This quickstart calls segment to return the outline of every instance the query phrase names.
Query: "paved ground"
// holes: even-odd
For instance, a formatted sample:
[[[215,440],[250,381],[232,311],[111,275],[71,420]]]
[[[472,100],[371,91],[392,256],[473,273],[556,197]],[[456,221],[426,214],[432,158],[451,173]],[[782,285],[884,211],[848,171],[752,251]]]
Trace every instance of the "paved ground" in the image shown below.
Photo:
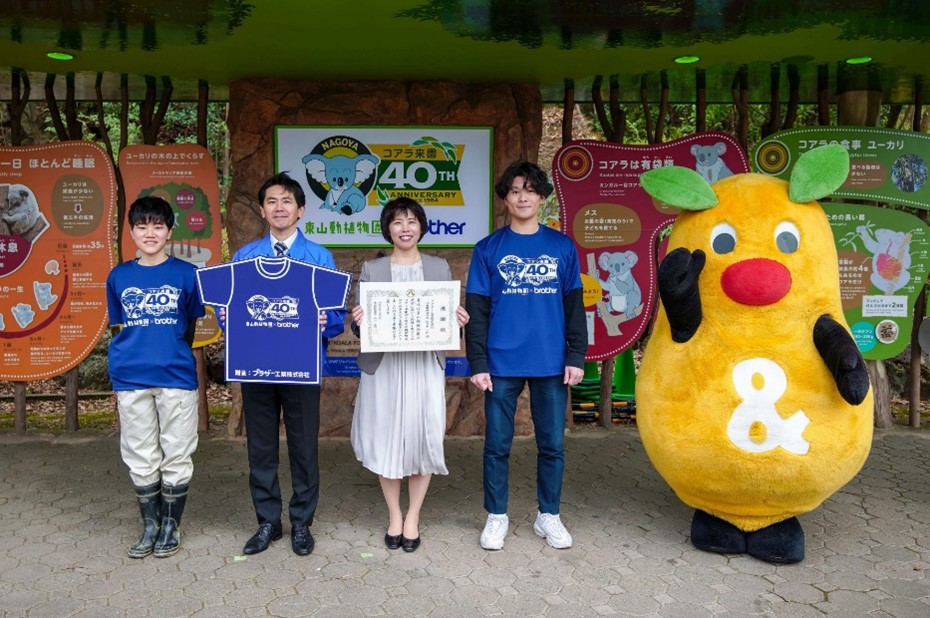
[[[477,546],[483,516],[481,494],[481,440],[451,438],[446,444],[450,476],[435,478],[421,519],[422,547],[416,553],[390,552],[381,544],[386,518],[376,480],[355,462],[347,440],[322,442],[323,488],[315,525],[316,551],[303,559],[292,554],[287,535],[263,554],[246,558],[239,553],[255,524],[249,501],[244,442],[204,438],[194,460],[197,466],[183,526],[183,548],[174,558],[131,560],[124,553],[137,534],[137,513],[128,477],[119,459],[115,434],[47,437],[0,435],[0,616],[493,616],[786,616],[930,616],[930,433],[899,430],[877,434],[870,457],[860,476],[814,512],[800,517],[807,534],[807,559],[797,566],[775,566],[743,556],[728,557],[696,551],[688,541],[691,511],[680,503],[649,465],[635,429],[576,429],[569,438],[563,516],[576,541],[572,550],[553,550],[533,534],[535,449],[531,440],[517,440],[512,464],[511,533],[502,552],[486,552]]]

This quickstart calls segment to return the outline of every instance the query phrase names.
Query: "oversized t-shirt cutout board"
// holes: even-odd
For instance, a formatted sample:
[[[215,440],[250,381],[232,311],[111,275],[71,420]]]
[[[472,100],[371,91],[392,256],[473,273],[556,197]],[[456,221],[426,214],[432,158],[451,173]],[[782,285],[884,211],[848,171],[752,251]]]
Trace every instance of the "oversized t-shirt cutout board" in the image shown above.
[[[164,199],[174,210],[176,222],[165,251],[170,255],[200,267],[220,263],[222,244],[220,202],[216,166],[208,150],[197,144],[173,144],[160,146],[144,145],[129,146],[120,150],[119,163],[128,206],[138,198],[151,195]],[[206,316],[198,319],[193,347],[198,348],[218,340],[221,333],[214,311],[209,310]],[[122,230],[121,245],[122,261],[138,258],[139,251],[130,235],[130,227],[127,221]]]
[[[59,375],[78,365],[93,349],[107,325],[106,298],[106,278],[113,265],[113,240],[111,230],[116,197],[115,175],[109,155],[92,142],[71,141],[36,146],[0,147],[0,350],[0,379],[18,381],[41,380]]]
[[[640,186],[639,177],[642,172],[659,167],[675,165],[694,169],[710,183],[734,174],[749,171],[747,159],[738,143],[728,134],[717,132],[704,132],[659,145],[637,146],[585,140],[566,143],[554,156],[552,175],[559,202],[562,228],[576,243],[580,260],[589,338],[586,361],[610,358],[629,348],[639,339],[652,315],[656,294],[655,238],[676,218],[678,210],[654,201]]]
[[[318,317],[320,311],[345,307],[351,279],[351,274],[287,258],[256,257],[251,259],[202,268],[197,271],[198,285],[203,303],[226,308],[225,377],[227,381],[319,384],[321,364],[321,333]]]

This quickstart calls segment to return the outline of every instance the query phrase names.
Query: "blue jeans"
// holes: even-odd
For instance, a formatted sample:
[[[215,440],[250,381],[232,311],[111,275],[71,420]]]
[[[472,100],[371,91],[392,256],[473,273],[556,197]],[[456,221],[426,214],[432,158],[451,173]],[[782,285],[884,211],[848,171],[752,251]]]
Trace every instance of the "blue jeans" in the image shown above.
[[[541,513],[559,514],[564,463],[564,437],[567,391],[563,375],[549,377],[516,378],[492,376],[493,390],[485,392],[485,407],[486,423],[484,457],[484,506],[489,513],[502,514],[507,513],[508,497],[509,458],[514,436],[514,421],[517,399],[528,381],[530,389],[530,403],[537,447],[537,497]]]

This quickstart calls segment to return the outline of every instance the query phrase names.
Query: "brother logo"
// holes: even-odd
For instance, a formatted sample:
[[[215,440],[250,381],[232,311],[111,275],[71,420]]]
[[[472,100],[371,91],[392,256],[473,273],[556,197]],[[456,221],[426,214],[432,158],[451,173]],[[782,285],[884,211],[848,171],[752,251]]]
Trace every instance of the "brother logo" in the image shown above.
[[[463,222],[447,222],[436,220],[430,220],[428,226],[428,233],[435,235],[460,235],[464,234],[464,229],[467,223]]]

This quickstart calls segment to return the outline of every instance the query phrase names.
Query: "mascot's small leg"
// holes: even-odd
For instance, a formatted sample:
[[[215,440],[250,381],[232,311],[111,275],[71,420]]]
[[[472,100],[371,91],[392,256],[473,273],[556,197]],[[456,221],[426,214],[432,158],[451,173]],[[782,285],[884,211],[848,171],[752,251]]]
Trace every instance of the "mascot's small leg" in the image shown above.
[[[800,562],[804,559],[805,549],[805,539],[803,530],[796,517],[792,517],[757,531],[747,534],[746,550],[752,557],[774,563],[787,564]]]
[[[691,539],[693,546],[706,551],[725,554],[741,554],[747,551],[746,533],[730,523],[700,510],[696,510],[692,522]]]

